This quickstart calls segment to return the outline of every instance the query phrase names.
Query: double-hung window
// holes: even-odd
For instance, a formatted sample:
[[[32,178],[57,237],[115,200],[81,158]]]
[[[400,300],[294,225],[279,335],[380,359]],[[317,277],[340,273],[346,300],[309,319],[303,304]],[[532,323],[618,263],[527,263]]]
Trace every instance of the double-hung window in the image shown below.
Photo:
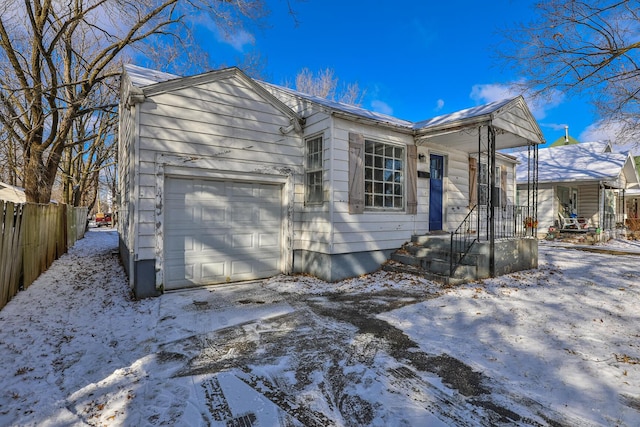
[[[306,140],[306,202],[311,204],[323,202],[323,141],[322,136],[317,136]]]
[[[375,141],[365,140],[364,158],[365,208],[380,208],[398,210],[404,209],[405,147]]]

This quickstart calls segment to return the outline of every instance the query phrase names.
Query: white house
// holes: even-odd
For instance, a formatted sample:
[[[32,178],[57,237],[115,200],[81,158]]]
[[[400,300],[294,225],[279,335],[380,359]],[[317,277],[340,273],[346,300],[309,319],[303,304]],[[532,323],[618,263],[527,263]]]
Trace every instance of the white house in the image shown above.
[[[625,191],[639,187],[639,181],[632,156],[628,153],[616,153],[609,142],[590,142],[585,143],[555,146],[539,149],[538,158],[538,213],[539,229],[544,232],[551,226],[562,226],[563,219],[573,215],[584,219],[585,226],[598,227],[604,230],[612,229],[624,223],[624,199]],[[518,187],[523,191],[527,186],[526,151],[515,154],[521,160],[517,174]]]
[[[495,206],[515,205],[515,158],[495,153],[496,149],[541,144],[542,134],[521,96],[416,123],[311,96],[252,79],[235,67],[183,78],[127,64],[122,74],[120,107],[119,162],[120,252],[136,295],[142,297],[182,287],[257,279],[284,273],[306,272],[331,282],[376,270],[393,252],[414,235],[437,230],[454,231],[478,202],[492,200]]]

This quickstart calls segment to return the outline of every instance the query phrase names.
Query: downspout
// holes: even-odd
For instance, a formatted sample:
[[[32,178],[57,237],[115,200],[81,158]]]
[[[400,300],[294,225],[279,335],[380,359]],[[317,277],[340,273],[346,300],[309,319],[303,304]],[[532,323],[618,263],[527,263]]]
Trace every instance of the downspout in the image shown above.
[[[330,234],[329,249],[330,255],[333,255],[335,236],[335,224],[334,220],[335,214],[334,191],[334,163],[335,137],[334,116],[330,115],[329,117],[330,121],[330,135],[331,147],[329,151],[330,155],[329,162],[330,160],[329,175],[329,200],[330,230]]]

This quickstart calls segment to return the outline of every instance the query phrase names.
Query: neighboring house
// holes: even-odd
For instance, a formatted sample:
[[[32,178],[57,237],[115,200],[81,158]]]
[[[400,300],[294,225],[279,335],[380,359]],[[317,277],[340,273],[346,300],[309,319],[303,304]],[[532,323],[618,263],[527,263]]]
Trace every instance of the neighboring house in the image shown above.
[[[633,231],[640,231],[640,188],[625,190],[625,213],[627,217],[626,225]],[[636,172],[640,177],[640,156],[634,156],[634,159]]]
[[[26,197],[23,189],[6,183],[0,182],[0,201],[6,201],[16,203],[26,203]]]
[[[633,189],[626,191],[624,195],[625,199],[625,210],[626,218],[629,219],[635,220],[635,223],[638,223],[640,218],[640,189]]]
[[[494,151],[542,143],[541,133],[522,97],[501,101],[416,123],[311,96],[252,79],[237,68],[228,68],[186,78],[127,65],[121,80],[119,155],[120,252],[136,296],[142,297],[189,286],[258,279],[282,273],[309,273],[330,282],[374,271],[414,235],[441,230],[456,231],[476,204],[490,202],[503,211],[515,211],[515,158]]]
[[[562,227],[562,218],[568,218],[572,216],[583,218],[589,227],[611,230],[624,223],[625,215],[624,195],[627,190],[637,188],[639,183],[634,161],[630,154],[613,152],[611,144],[603,142],[592,142],[558,146],[538,149],[538,228],[543,233],[551,226]],[[518,167],[518,187],[521,191],[527,188],[527,169],[526,152],[516,153],[521,161]]]

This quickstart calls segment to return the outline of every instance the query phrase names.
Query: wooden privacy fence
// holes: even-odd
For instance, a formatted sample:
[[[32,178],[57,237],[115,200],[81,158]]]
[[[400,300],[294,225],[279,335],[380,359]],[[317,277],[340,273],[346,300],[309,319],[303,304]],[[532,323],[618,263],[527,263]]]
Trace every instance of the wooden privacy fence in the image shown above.
[[[60,256],[79,239],[84,237],[87,221],[87,208],[64,205],[16,204],[0,201],[0,310],[21,289],[25,289]]]

